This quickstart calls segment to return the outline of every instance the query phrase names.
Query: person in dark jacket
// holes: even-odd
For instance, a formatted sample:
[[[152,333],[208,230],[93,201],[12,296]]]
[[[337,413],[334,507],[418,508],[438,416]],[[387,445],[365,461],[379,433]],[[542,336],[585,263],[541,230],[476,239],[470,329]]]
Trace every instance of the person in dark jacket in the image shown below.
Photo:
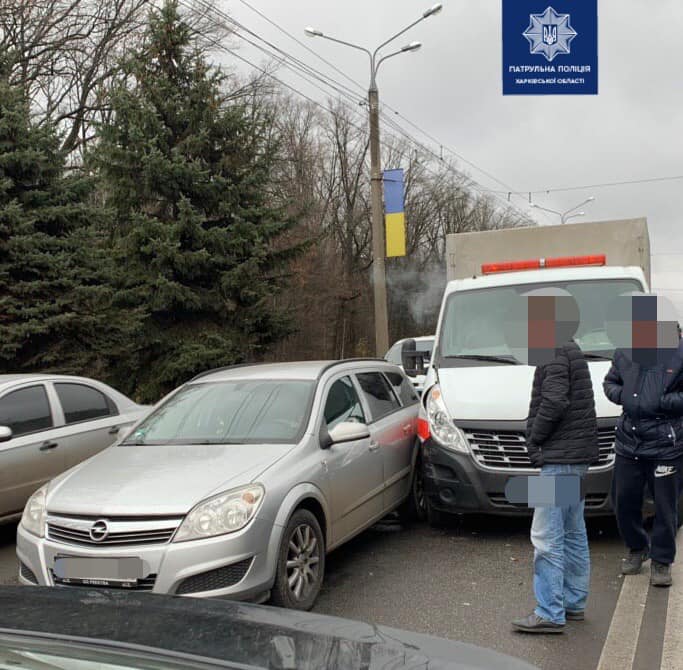
[[[537,364],[534,377],[526,433],[529,456],[533,466],[541,468],[541,477],[565,478],[570,477],[583,479],[590,464],[597,461],[599,456],[598,431],[591,375],[584,354],[571,338],[549,349],[547,344],[535,351],[553,351],[551,360],[535,360],[531,349],[528,362]],[[583,620],[589,587],[590,571],[590,558],[584,518],[584,500],[578,494],[576,500],[535,507],[530,538],[534,547],[534,588],[537,605],[533,613],[526,617],[513,621],[513,626],[517,631],[537,633],[557,633],[563,631],[566,620]],[[578,308],[570,295],[532,307],[538,297],[529,297],[530,335],[533,328],[532,310],[545,323],[556,319],[557,301],[569,300],[575,307],[575,322],[572,332],[563,334],[572,337],[578,325]],[[558,338],[563,328],[554,328],[548,336]]]
[[[617,349],[603,385],[606,396],[615,404],[622,406],[623,412],[617,424],[613,495],[619,531],[630,553],[622,560],[622,574],[629,575],[640,573],[644,561],[652,558],[650,583],[656,586],[670,586],[672,582],[670,566],[675,557],[675,539],[678,526],[678,507],[683,469],[683,345],[680,341],[677,323],[643,322],[636,326],[641,329],[640,346]],[[651,539],[644,528],[642,508],[646,484],[654,497],[655,511]]]

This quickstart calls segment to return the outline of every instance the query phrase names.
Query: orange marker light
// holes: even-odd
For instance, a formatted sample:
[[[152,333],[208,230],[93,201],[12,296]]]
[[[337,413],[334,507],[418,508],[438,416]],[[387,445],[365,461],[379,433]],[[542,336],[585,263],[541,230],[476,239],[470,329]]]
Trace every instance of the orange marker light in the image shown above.
[[[548,268],[573,267],[584,266],[602,266],[606,265],[606,254],[592,255],[533,259],[525,260],[483,264],[481,267],[482,274],[490,274]]]

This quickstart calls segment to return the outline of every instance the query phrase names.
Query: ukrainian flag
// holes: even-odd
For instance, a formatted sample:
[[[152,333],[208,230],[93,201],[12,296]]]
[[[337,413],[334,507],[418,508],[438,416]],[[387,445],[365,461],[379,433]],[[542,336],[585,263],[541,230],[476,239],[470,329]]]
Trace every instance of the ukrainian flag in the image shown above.
[[[404,203],[404,173],[402,169],[384,170],[385,217],[386,257],[397,257],[406,255],[406,233]]]

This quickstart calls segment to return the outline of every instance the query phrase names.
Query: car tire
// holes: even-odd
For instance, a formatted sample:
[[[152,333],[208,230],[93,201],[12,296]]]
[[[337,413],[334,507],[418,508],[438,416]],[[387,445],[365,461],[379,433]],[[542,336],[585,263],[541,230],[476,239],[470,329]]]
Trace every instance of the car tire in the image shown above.
[[[291,517],[284,531],[279,552],[274,586],[271,593],[271,603],[277,606],[306,611],[311,609],[320,591],[323,582],[325,562],[325,541],[319,522],[313,513],[305,509],[297,509]]]

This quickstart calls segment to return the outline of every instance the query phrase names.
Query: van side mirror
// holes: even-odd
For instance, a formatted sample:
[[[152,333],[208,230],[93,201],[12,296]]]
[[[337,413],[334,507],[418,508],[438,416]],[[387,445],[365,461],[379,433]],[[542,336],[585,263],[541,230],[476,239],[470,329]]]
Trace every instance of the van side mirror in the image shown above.
[[[415,377],[426,374],[424,362],[424,352],[418,352],[416,340],[412,339],[408,339],[402,344],[401,355],[402,366],[407,376],[411,377]]]
[[[352,421],[348,421],[339,423],[330,430],[326,428],[321,432],[321,439],[320,444],[322,449],[329,449],[332,445],[356,441],[369,438],[370,434],[368,426],[364,423]]]
[[[5,426],[0,426],[0,443],[6,442],[12,439],[13,435],[12,428]]]

